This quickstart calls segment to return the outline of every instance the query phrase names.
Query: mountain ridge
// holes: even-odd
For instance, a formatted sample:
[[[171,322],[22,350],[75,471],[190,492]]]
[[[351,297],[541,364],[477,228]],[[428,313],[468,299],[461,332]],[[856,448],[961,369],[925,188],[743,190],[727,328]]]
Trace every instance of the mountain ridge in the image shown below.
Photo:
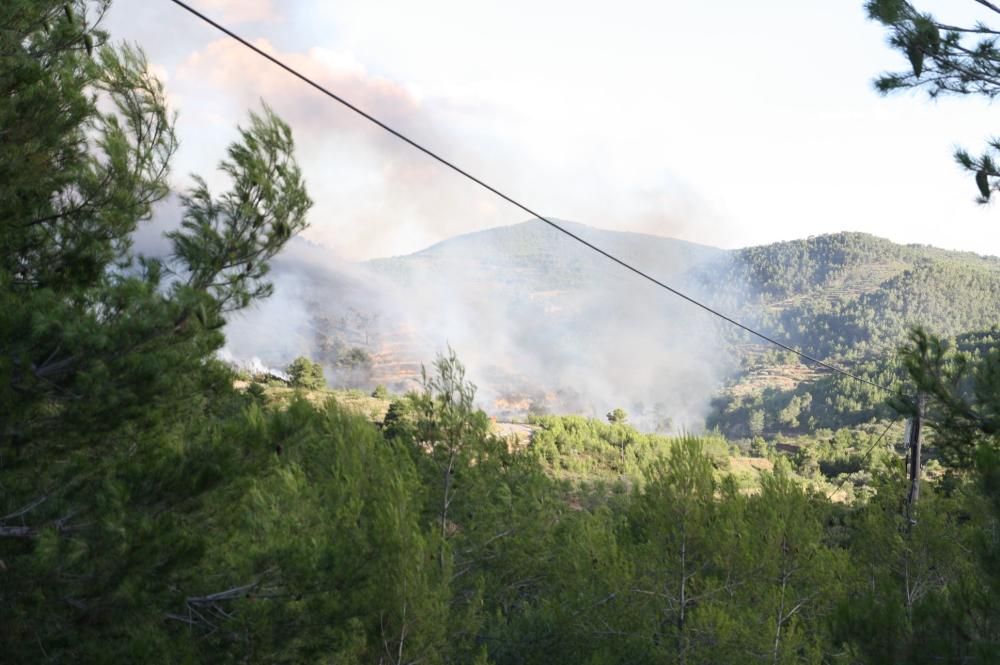
[[[612,229],[556,218],[550,218],[556,223],[588,240],[587,235],[597,233],[612,237],[633,238],[640,241],[666,241],[719,253],[736,253],[758,248],[775,247],[815,242],[823,239],[850,236],[864,237],[886,245],[931,255],[945,255],[955,259],[995,262],[1000,269],[1000,255],[944,248],[929,244],[899,242],[864,231],[846,230],[762,243],[727,249],[704,243],[677,238],[673,236],[642,231]],[[408,253],[364,259],[357,263],[365,264],[437,253],[442,249],[464,241],[500,233],[513,233],[524,229],[535,228],[550,231],[557,237],[563,235],[540,220],[533,219],[511,224],[485,228],[454,235]]]
[[[868,417],[850,410],[862,400],[848,387],[808,388],[828,379],[647,282],[537,220],[458,235],[409,254],[348,264],[322,260],[323,251],[314,245],[291,251],[274,262],[276,278],[294,277],[277,291],[300,298],[300,310],[269,317],[287,322],[287,329],[269,322],[270,337],[284,349],[267,357],[274,366],[289,362],[292,347],[326,364],[335,380],[370,389],[377,382],[402,390],[414,386],[436,352],[452,346],[467,363],[486,395],[497,404],[518,405],[515,416],[539,407],[593,413],[647,399],[684,412],[688,425],[721,388],[734,396],[714,423],[736,433],[762,390],[779,402],[812,391],[816,422]],[[888,382],[882,359],[891,358],[911,325],[922,323],[947,336],[987,330],[1000,321],[1000,258],[915,244],[903,245],[864,232],[844,232],[728,250],[652,234],[612,231],[561,221],[579,235],[689,295],[804,352]],[[345,357],[360,358],[367,354],[369,364],[340,372]],[[263,323],[246,337],[252,354]]]

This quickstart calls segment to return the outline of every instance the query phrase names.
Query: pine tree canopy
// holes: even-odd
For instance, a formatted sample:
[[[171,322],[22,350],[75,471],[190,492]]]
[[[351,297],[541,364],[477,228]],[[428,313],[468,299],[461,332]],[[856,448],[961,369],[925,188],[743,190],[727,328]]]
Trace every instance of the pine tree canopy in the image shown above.
[[[1000,6],[984,0],[964,0],[960,3],[968,9],[979,10],[982,15],[981,19],[963,24],[956,24],[921,10],[919,2],[913,3],[903,0],[867,0],[866,7],[870,18],[886,26],[889,32],[889,44],[908,58],[909,66],[905,71],[886,73],[876,79],[875,88],[884,94],[904,89],[917,88],[925,89],[932,98],[941,95],[978,95],[993,99],[1000,93],[1000,52],[996,44],[1000,29],[995,26],[1000,20]],[[956,150],[955,157],[959,164],[974,176],[981,203],[987,203],[997,186],[1000,140],[992,139],[979,157],[972,156],[964,149]]]

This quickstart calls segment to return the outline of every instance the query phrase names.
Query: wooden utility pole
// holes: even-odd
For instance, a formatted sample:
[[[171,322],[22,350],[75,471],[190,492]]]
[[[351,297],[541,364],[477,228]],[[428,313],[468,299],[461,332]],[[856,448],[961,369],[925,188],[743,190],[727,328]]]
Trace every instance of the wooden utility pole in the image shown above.
[[[918,394],[915,414],[910,424],[908,445],[909,449],[909,473],[910,487],[907,499],[907,516],[912,525],[915,521],[913,517],[916,504],[919,497],[919,487],[921,472],[921,437],[922,421],[925,403],[924,394]]]

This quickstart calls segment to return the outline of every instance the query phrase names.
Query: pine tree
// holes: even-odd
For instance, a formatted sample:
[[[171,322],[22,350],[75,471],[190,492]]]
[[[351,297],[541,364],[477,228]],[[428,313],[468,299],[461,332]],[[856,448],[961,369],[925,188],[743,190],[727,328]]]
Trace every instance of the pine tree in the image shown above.
[[[866,7],[870,18],[886,26],[890,33],[889,43],[907,58],[910,67],[905,71],[884,74],[875,81],[876,89],[885,94],[903,89],[924,88],[932,98],[942,95],[978,95],[993,99],[1000,93],[1000,51],[995,44],[1000,31],[981,20],[963,25],[955,25],[922,11],[913,3],[902,0],[867,0]],[[956,151],[955,156],[960,165],[973,175],[981,203],[989,202],[993,191],[997,191],[1000,172],[996,157],[1000,151],[1000,139],[988,141],[987,149],[977,158],[962,149]],[[987,18],[1000,19],[1000,6],[981,0],[968,0],[969,9],[978,8]]]
[[[630,508],[629,518],[636,545],[636,572],[632,591],[634,609],[639,612],[637,629],[647,635],[649,652],[662,659],[678,663],[711,662],[711,632],[699,626],[701,616],[714,601],[730,594],[738,579],[734,565],[741,551],[730,540],[738,531],[739,510],[732,486],[722,488],[715,480],[711,460],[703,452],[701,442],[693,438],[684,438],[674,444],[666,457],[652,467],[646,487]]]
[[[13,573],[0,586],[0,638],[5,656],[19,662],[149,661],[167,658],[159,603],[170,594],[171,575],[199,561],[210,535],[184,522],[207,494],[263,464],[272,449],[238,452],[222,427],[246,402],[232,390],[232,372],[212,358],[223,342],[224,316],[268,294],[268,261],[304,223],[310,202],[293,156],[291,130],[267,108],[252,116],[220,166],[233,182],[231,191],[214,198],[200,180],[184,200],[183,227],[170,234],[174,256],[165,260],[135,255],[130,244],[133,231],[151,219],[154,205],[168,193],[169,163],[177,144],[162,85],[152,75],[141,49],[113,44],[95,22],[109,2],[12,1],[0,6],[0,279],[0,565]]]

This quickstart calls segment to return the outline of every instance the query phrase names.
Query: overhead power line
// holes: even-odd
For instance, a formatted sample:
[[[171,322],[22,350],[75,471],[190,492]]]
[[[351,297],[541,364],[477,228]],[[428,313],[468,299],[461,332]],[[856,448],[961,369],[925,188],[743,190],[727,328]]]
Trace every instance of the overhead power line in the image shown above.
[[[795,355],[803,360],[881,390],[892,393],[891,389],[832,364],[814,357],[754,329],[672,287],[634,266],[604,250],[497,189],[356,106],[279,59],[267,53],[236,33],[200,12],[181,0],[169,0],[290,74],[416,149],[495,195],[574,240],[644,279],[742,330]]]
[[[862,467],[866,463],[875,449],[894,425],[899,421],[898,416],[890,422],[874,442],[870,446],[862,458],[861,463]],[[843,487],[850,478],[850,476],[846,475],[839,485],[826,498],[828,503]]]

